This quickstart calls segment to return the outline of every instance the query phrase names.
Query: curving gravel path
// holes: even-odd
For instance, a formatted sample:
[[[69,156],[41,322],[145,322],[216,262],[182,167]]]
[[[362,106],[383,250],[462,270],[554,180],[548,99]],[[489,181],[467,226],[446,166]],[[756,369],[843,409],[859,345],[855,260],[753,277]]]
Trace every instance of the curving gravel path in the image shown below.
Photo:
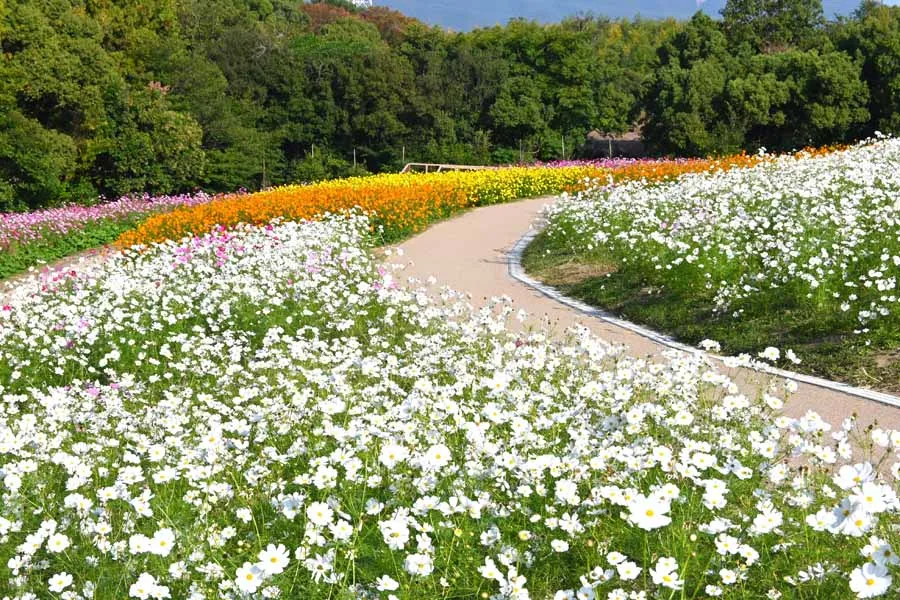
[[[512,298],[515,306],[528,312],[532,318],[547,318],[555,331],[563,331],[577,323],[586,326],[603,339],[628,346],[631,354],[638,356],[653,356],[664,350],[664,346],[626,329],[592,317],[550,298],[510,276],[508,269],[508,256],[520,239],[538,218],[543,207],[552,202],[555,198],[541,198],[479,208],[452,219],[439,223],[401,245],[405,253],[404,260],[409,262],[407,274],[422,280],[434,275],[442,285],[471,293],[473,304],[480,304],[492,297],[505,296]],[[790,416],[799,416],[812,409],[835,426],[848,416],[856,412],[863,424],[877,422],[880,427],[900,429],[900,408],[802,383],[797,393],[792,396],[784,410]],[[744,376],[740,379],[753,380],[753,375]]]

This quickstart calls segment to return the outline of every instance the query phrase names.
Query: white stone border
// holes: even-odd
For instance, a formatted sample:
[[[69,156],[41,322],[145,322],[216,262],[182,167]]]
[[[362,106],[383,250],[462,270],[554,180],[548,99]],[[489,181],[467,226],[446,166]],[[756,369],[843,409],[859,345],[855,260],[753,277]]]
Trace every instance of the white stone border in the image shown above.
[[[629,331],[663,346],[689,353],[704,354],[704,351],[679,342],[668,336],[617,317],[609,313],[562,294],[559,290],[535,280],[526,274],[521,262],[524,250],[535,238],[544,226],[539,224],[522,236],[508,254],[507,261],[509,275],[513,278],[551,299],[592,317]],[[812,376],[805,375],[771,367],[768,371],[774,374],[799,383],[803,383],[900,408],[900,397],[881,392],[857,387]],[[722,361],[722,357],[706,353],[709,357]]]

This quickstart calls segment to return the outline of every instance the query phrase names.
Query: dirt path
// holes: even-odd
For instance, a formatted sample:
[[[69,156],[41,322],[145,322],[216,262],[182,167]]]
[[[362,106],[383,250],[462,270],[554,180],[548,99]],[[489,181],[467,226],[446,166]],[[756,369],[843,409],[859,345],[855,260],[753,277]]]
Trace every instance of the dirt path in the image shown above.
[[[404,260],[411,263],[406,273],[423,280],[430,276],[436,277],[441,285],[470,293],[475,305],[496,296],[510,296],[517,307],[525,310],[534,318],[548,317],[555,331],[562,331],[575,324],[585,325],[600,337],[610,342],[626,344],[634,356],[657,355],[663,347],[635,333],[590,317],[551,299],[512,278],[508,273],[507,254],[528,230],[544,206],[553,201],[551,197],[480,208],[436,225],[401,245],[405,252]],[[882,427],[900,429],[900,409],[841,393],[801,383],[800,389],[790,400],[785,410],[790,416],[799,416],[812,409],[834,425],[839,425],[844,418],[856,412],[864,425],[876,421]]]

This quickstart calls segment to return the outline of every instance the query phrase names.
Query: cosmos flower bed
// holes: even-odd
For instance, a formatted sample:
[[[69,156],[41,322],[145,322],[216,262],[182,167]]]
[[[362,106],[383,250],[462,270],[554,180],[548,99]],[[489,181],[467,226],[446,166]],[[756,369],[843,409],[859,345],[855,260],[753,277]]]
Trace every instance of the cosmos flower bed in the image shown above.
[[[357,207],[364,209],[372,218],[384,241],[395,241],[422,230],[431,223],[473,206],[506,202],[522,198],[583,190],[599,180],[662,179],[688,172],[755,164],[757,157],[737,156],[722,160],[651,160],[617,159],[597,161],[569,161],[528,168],[512,167],[481,171],[399,175],[395,174],[336,180],[309,185],[287,186],[252,194],[242,193],[216,197],[205,194],[151,197],[137,196],[91,206],[73,205],[27,213],[0,213],[0,279],[32,267],[116,241],[121,247],[179,238],[190,233],[204,233],[216,226],[232,227],[240,223],[264,224],[274,218],[303,219]]]
[[[813,413],[795,421],[778,412],[791,386],[773,381],[766,395],[746,397],[701,357],[672,354],[657,365],[634,359],[579,330],[560,343],[537,331],[522,335],[506,325],[514,309],[503,303],[475,310],[454,292],[401,287],[402,273],[371,258],[370,222],[359,216],[223,230],[112,257],[84,274],[57,274],[55,280],[22,285],[0,315],[0,587],[7,598],[192,598],[552,599],[705,598],[846,598],[896,594],[900,433],[871,429],[851,440],[855,423],[834,432]],[[850,459],[853,446],[865,449],[865,463]]]
[[[133,196],[89,206],[73,205],[22,213],[0,213],[0,278],[25,270],[32,266],[113,241],[121,232],[134,227],[139,220],[149,214],[170,210],[176,207],[197,205],[211,201],[214,197],[203,193],[169,196]]]
[[[375,225],[387,240],[397,240],[424,229],[428,224],[475,205],[490,204],[584,188],[586,183],[606,171],[594,167],[583,166],[557,169],[508,168],[482,171],[423,174],[391,174],[335,180],[309,185],[285,186],[241,197],[230,197],[202,206],[191,207],[150,218],[135,230],[124,233],[117,242],[124,247],[178,238],[188,234],[206,232],[216,226],[232,227],[240,223],[264,224],[275,218],[294,220],[308,219],[329,212],[360,208],[373,216]]]
[[[393,242],[423,230],[432,223],[468,208],[564,192],[576,192],[596,185],[598,181],[659,180],[690,172],[732,168],[756,164],[761,158],[740,155],[720,160],[643,160],[621,159],[532,167],[516,167],[461,172],[392,174],[336,180],[310,185],[287,186],[239,197],[226,198],[207,204],[177,210],[150,218],[136,229],[123,234],[117,242],[123,247],[180,238],[185,235],[203,233],[217,226],[229,228],[240,223],[264,224],[275,218],[294,220],[313,218],[324,213],[359,208],[371,217],[383,241]]]
[[[711,303],[717,312],[739,320],[767,312],[801,310],[813,315],[810,319],[829,323],[835,332],[888,333],[900,330],[897,285],[900,262],[900,140],[883,140],[824,155],[799,155],[768,160],[754,168],[687,175],[676,181],[659,185],[636,181],[576,195],[552,209],[546,234],[550,244],[591,260],[615,265],[619,272],[641,275],[647,286],[670,290]]]

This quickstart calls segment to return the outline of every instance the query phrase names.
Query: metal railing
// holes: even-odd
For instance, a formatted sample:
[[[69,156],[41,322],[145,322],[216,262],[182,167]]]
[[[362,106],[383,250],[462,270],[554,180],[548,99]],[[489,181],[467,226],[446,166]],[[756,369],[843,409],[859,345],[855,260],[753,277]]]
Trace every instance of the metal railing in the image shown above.
[[[401,173],[420,172],[428,173],[433,172],[471,170],[479,170],[492,169],[497,167],[472,165],[441,164],[437,163],[407,163],[401,171]]]

